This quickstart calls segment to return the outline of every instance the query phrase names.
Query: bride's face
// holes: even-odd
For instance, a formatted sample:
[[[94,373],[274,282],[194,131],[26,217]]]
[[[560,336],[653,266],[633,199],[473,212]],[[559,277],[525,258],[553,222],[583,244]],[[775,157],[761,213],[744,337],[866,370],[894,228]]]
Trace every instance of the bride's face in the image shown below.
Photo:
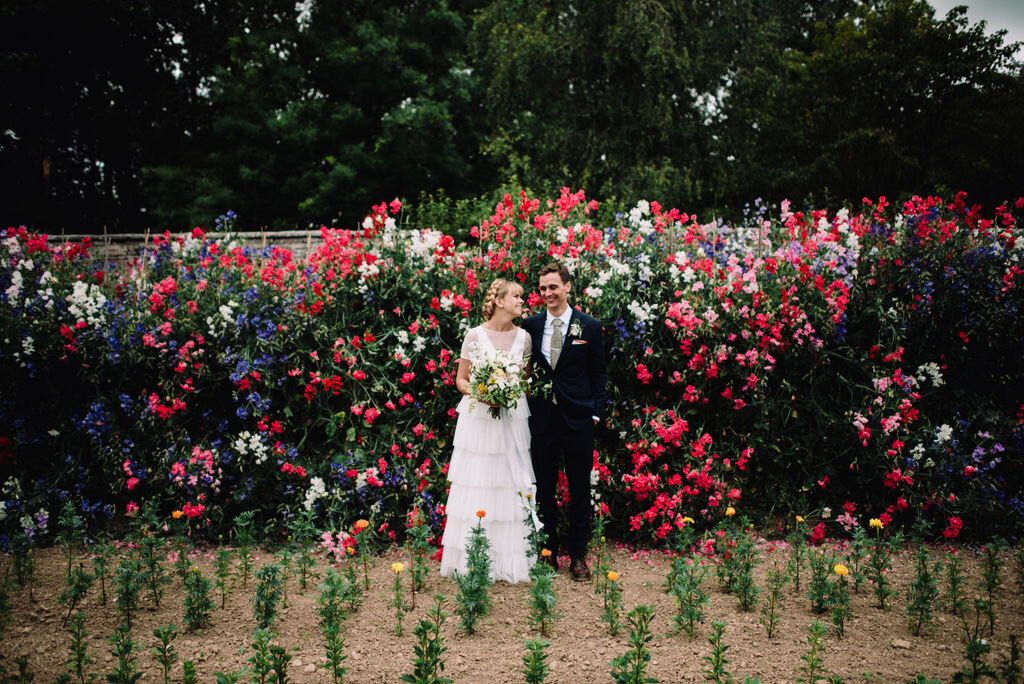
[[[522,292],[517,289],[511,288],[503,297],[495,300],[496,308],[501,308],[505,310],[514,317],[519,317],[522,313],[523,301]]]

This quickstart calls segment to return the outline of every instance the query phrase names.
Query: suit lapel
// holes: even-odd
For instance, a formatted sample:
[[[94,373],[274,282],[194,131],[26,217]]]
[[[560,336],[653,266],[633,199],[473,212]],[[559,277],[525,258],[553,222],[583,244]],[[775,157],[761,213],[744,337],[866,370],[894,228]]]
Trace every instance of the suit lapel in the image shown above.
[[[537,334],[530,334],[532,346],[532,352],[533,358],[538,359],[550,371],[552,370],[549,363],[542,353],[542,340],[546,318],[546,314],[539,315],[533,327]]]

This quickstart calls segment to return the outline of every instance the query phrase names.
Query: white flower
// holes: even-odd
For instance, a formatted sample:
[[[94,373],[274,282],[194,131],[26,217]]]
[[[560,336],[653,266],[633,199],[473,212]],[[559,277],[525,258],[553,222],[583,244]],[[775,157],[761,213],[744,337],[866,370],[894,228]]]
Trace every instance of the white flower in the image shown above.
[[[648,201],[644,200],[640,200],[634,208],[630,210],[629,215],[630,223],[637,227],[640,224],[644,216],[648,214],[650,210],[650,205]]]
[[[94,284],[76,281],[73,286],[73,292],[67,298],[69,304],[69,312],[80,321],[84,321],[92,325],[97,325],[105,322],[105,316],[103,310],[107,300],[101,289]]]
[[[915,375],[916,379],[920,382],[929,379],[934,386],[938,387],[944,384],[944,379],[940,368],[935,362],[929,362],[919,366]]]
[[[231,445],[237,453],[242,456],[252,454],[254,463],[259,465],[265,462],[268,456],[268,448],[258,433],[254,434],[247,431],[242,431]]]
[[[233,301],[229,301],[226,305],[221,305],[218,310],[225,322],[230,323],[234,323],[235,318],[233,310],[233,307],[237,306],[237,303]]]
[[[654,319],[653,306],[646,303],[642,304],[634,300],[630,302],[627,308],[629,312],[633,315],[635,319],[641,322],[647,322]]]
[[[584,294],[592,299],[596,299],[600,297],[603,291],[600,287],[589,286],[584,289]]]
[[[315,476],[310,479],[310,486],[306,493],[303,503],[303,506],[306,511],[312,510],[311,509],[316,500],[326,496],[326,491],[324,481],[319,477]]]
[[[952,434],[952,428],[947,424],[943,424],[936,430],[936,442],[943,443],[947,441],[951,438]]]
[[[20,270],[14,270],[11,275],[11,284],[9,288],[7,288],[6,293],[9,301],[13,301],[18,298],[22,288],[23,282],[23,277]]]

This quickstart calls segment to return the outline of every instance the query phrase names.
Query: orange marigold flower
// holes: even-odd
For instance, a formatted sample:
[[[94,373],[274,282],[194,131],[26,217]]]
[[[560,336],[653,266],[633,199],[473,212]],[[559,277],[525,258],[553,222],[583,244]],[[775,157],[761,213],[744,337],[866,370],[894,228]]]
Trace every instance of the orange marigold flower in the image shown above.
[[[479,518],[484,518],[486,514],[486,510],[477,510],[475,515]]]
[[[726,517],[731,517],[735,515],[735,511],[734,507],[730,506],[726,508],[725,513]]]
[[[541,550],[540,555],[545,558],[550,557],[552,554],[551,550],[545,548]]]
[[[364,519],[358,519],[354,525],[356,529],[361,530],[365,529],[369,526],[370,522]]]
[[[616,571],[612,570],[607,573],[607,577],[610,581],[614,582],[618,580],[619,579],[619,575]]]
[[[183,513],[181,510],[174,510],[171,515],[173,519],[178,519],[182,517]]]

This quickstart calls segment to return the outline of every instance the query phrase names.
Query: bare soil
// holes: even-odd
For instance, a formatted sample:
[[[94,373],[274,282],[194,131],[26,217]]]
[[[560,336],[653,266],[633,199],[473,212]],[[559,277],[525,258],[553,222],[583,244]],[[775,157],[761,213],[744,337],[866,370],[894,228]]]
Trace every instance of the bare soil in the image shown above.
[[[392,562],[408,560],[397,548],[373,560],[370,569],[371,585],[359,610],[344,623],[347,682],[396,682],[412,669],[415,623],[425,615],[435,593],[445,594],[448,617],[442,632],[447,651],[444,675],[459,683],[522,682],[524,639],[533,635],[528,620],[528,585],[493,585],[493,609],[472,636],[461,631],[454,610],[455,583],[440,577],[433,562],[426,592],[417,595],[416,607],[405,619],[404,637],[395,636],[392,600]],[[703,584],[712,601],[696,640],[673,630],[674,603],[663,587],[670,560],[664,552],[613,550],[613,565],[620,576],[626,610],[643,603],[655,609],[648,675],[662,682],[704,681],[705,657],[712,651],[706,637],[713,621],[724,621],[729,671],[737,681],[748,675],[769,682],[794,682],[800,675],[801,656],[807,652],[808,626],[817,619],[806,597],[787,586],[787,599],[776,634],[768,640],[757,611],[741,612],[735,596],[721,592],[711,572]],[[842,640],[829,632],[823,661],[828,671],[848,681],[907,682],[920,673],[947,683],[964,665],[961,619],[939,609],[934,626],[917,638],[910,633],[903,612],[903,596],[912,574],[912,552],[906,549],[897,555],[892,579],[900,592],[889,611],[881,611],[867,588],[852,597],[852,614]],[[565,559],[554,585],[562,618],[551,629],[548,682],[610,682],[610,662],[629,648],[628,628],[612,638],[602,618],[602,600],[590,583],[576,583],[567,575]],[[69,640],[57,598],[64,586],[61,549],[39,549],[32,598],[24,587],[12,589],[13,623],[7,627],[0,648],[9,675],[16,672],[15,658],[26,655],[37,681],[49,682],[65,671]],[[214,610],[211,626],[196,634],[181,633],[173,643],[181,658],[195,661],[201,682],[214,682],[216,672],[235,672],[246,666],[255,625],[250,601],[254,581],[250,578],[247,590],[236,587],[225,608]],[[288,678],[294,682],[329,682],[323,639],[317,625],[315,579],[303,593],[294,574],[288,581],[287,607],[274,625],[275,640],[292,654]],[[142,681],[160,681],[162,672],[149,651],[156,643],[153,628],[171,623],[183,626],[182,589],[170,563],[166,566],[174,579],[157,610],[147,601],[132,623]],[[988,662],[994,666],[1009,655],[1009,635],[1024,637],[1024,605],[1012,554],[1006,553],[996,621]],[[94,661],[89,671],[102,676],[113,671],[116,663],[106,640],[120,623],[112,597],[102,606],[96,585],[83,606]],[[962,548],[969,596],[977,594],[982,559],[976,549]],[[200,551],[190,560],[212,579],[212,551]],[[788,553],[783,543],[762,543],[761,560]],[[766,561],[756,571],[757,583],[764,587]],[[172,670],[171,681],[181,681],[181,659]],[[330,559],[319,558],[317,570],[323,573]],[[259,554],[256,567],[272,558],[267,554]],[[936,547],[934,558],[946,552]]]

